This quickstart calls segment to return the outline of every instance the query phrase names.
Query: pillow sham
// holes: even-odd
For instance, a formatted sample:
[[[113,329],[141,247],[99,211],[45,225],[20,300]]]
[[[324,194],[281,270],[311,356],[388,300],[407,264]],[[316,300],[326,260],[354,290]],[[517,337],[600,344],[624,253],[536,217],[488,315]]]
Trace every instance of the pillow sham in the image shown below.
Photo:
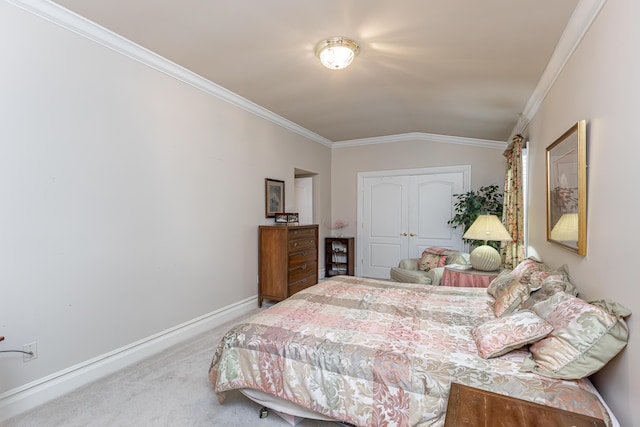
[[[502,293],[515,278],[516,277],[512,275],[510,270],[503,270],[492,280],[487,288],[487,293],[496,298]]]
[[[575,286],[565,278],[566,276],[559,274],[551,274],[542,281],[540,289],[531,293],[529,298],[522,304],[521,309],[531,309],[535,304],[544,300],[559,292],[564,292],[573,296],[577,296],[578,292]]]
[[[531,284],[521,281],[520,277],[515,277],[502,293],[500,293],[494,302],[493,307],[495,316],[498,317],[511,313],[520,308],[521,304],[527,300],[532,291],[537,289],[531,287]]]
[[[549,269],[543,265],[538,269],[531,270],[526,272],[523,276],[526,280],[532,283],[541,284],[544,280],[550,276],[559,276],[563,280],[569,281],[569,276],[568,267],[566,264],[554,269]]]
[[[511,274],[515,276],[525,276],[525,274],[529,273],[536,270],[540,270],[547,269],[543,263],[537,261],[531,258],[527,258],[521,262],[512,270]]]
[[[533,312],[529,310],[521,310],[505,316],[488,321],[478,326],[472,330],[472,335],[476,344],[480,356],[485,359],[499,356],[537,341],[548,335],[554,329],[551,325]]]
[[[628,339],[628,328],[623,318],[632,314],[628,309],[613,301],[603,300],[590,303],[564,292],[559,292],[533,306],[534,312],[553,326],[554,330],[546,337],[530,346],[530,354],[523,364],[523,370],[554,378],[569,379],[577,379],[586,377],[598,371],[626,346]]]

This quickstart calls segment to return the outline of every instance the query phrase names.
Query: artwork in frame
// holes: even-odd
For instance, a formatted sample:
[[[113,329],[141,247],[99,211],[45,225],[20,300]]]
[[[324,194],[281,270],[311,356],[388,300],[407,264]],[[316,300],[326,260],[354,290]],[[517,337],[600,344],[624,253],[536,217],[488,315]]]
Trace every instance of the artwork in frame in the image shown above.
[[[265,218],[275,218],[275,214],[284,211],[285,203],[285,183],[284,181],[267,178],[265,180]]]
[[[277,212],[274,217],[276,225],[277,224],[297,224],[299,221],[299,214],[297,213],[293,213]]]
[[[277,224],[284,224],[288,223],[288,215],[289,214],[285,213],[277,212],[279,213],[275,213],[274,217],[276,225]]]
[[[580,255],[586,255],[586,223],[587,217],[586,208],[587,186],[586,173],[586,121],[582,120],[574,125],[550,145],[546,148],[547,186],[547,240],[575,252]]]

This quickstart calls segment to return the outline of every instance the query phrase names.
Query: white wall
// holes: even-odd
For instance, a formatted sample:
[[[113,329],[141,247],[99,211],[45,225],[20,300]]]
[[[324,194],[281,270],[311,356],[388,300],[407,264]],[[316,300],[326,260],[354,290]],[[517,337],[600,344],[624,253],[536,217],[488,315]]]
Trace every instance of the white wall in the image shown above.
[[[623,426],[640,425],[640,369],[636,361],[640,359],[640,348],[634,318],[640,314],[636,265],[637,241],[640,231],[637,214],[640,210],[640,201],[636,195],[639,183],[637,165],[640,154],[637,123],[640,106],[640,2],[633,0],[609,0],[550,91],[530,124],[531,170],[530,226],[529,233],[531,245],[548,264],[555,265],[568,264],[572,279],[585,299],[613,299],[627,306],[634,314],[627,319],[630,329],[630,340],[626,349],[592,379]],[[588,124],[588,196],[587,255],[582,257],[546,242],[545,148],[580,119],[586,119]]]
[[[21,348],[23,344],[38,341],[39,358],[26,364],[18,354],[0,354],[0,394],[19,387],[257,294],[257,225],[273,222],[264,218],[264,177],[286,180],[287,209],[294,208],[294,168],[317,173],[314,185],[315,215],[320,223],[330,216],[330,149],[123,55],[0,0],[0,308],[0,335],[7,337],[0,349]]]
[[[357,174],[366,171],[393,170],[462,165],[471,165],[471,185],[474,190],[481,186],[495,184],[502,188],[504,183],[504,176],[506,164],[502,149],[480,147],[468,145],[436,142],[421,140],[401,141],[340,148],[333,148],[332,171],[332,218],[345,220],[350,224],[344,231],[348,235],[356,235],[357,201]]]

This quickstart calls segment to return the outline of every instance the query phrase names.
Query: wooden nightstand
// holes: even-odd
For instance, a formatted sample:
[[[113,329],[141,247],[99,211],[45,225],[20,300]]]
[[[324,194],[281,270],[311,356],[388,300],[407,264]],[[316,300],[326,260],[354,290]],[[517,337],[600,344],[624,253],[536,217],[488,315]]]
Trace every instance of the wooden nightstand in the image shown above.
[[[488,287],[492,280],[499,275],[500,270],[492,271],[487,271],[475,270],[469,266],[451,265],[445,265],[442,280],[442,286],[463,287]]]
[[[563,427],[606,427],[603,420],[514,398],[454,383],[452,382],[448,403],[444,427],[511,427],[515,426],[522,427],[546,426]]]

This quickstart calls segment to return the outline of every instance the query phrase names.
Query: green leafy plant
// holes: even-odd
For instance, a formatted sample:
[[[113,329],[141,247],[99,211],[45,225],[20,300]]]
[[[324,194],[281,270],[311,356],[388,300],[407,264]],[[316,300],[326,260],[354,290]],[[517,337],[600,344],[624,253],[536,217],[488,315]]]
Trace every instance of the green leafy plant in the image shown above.
[[[497,185],[481,186],[477,191],[471,191],[460,194],[454,194],[457,200],[454,204],[455,215],[447,223],[453,227],[463,226],[463,232],[469,228],[480,214],[493,214],[502,219],[503,203],[503,194],[499,192],[499,188]],[[496,249],[500,249],[500,242],[496,241],[491,241],[486,243]],[[477,245],[478,241],[468,239],[464,239],[465,242]]]

